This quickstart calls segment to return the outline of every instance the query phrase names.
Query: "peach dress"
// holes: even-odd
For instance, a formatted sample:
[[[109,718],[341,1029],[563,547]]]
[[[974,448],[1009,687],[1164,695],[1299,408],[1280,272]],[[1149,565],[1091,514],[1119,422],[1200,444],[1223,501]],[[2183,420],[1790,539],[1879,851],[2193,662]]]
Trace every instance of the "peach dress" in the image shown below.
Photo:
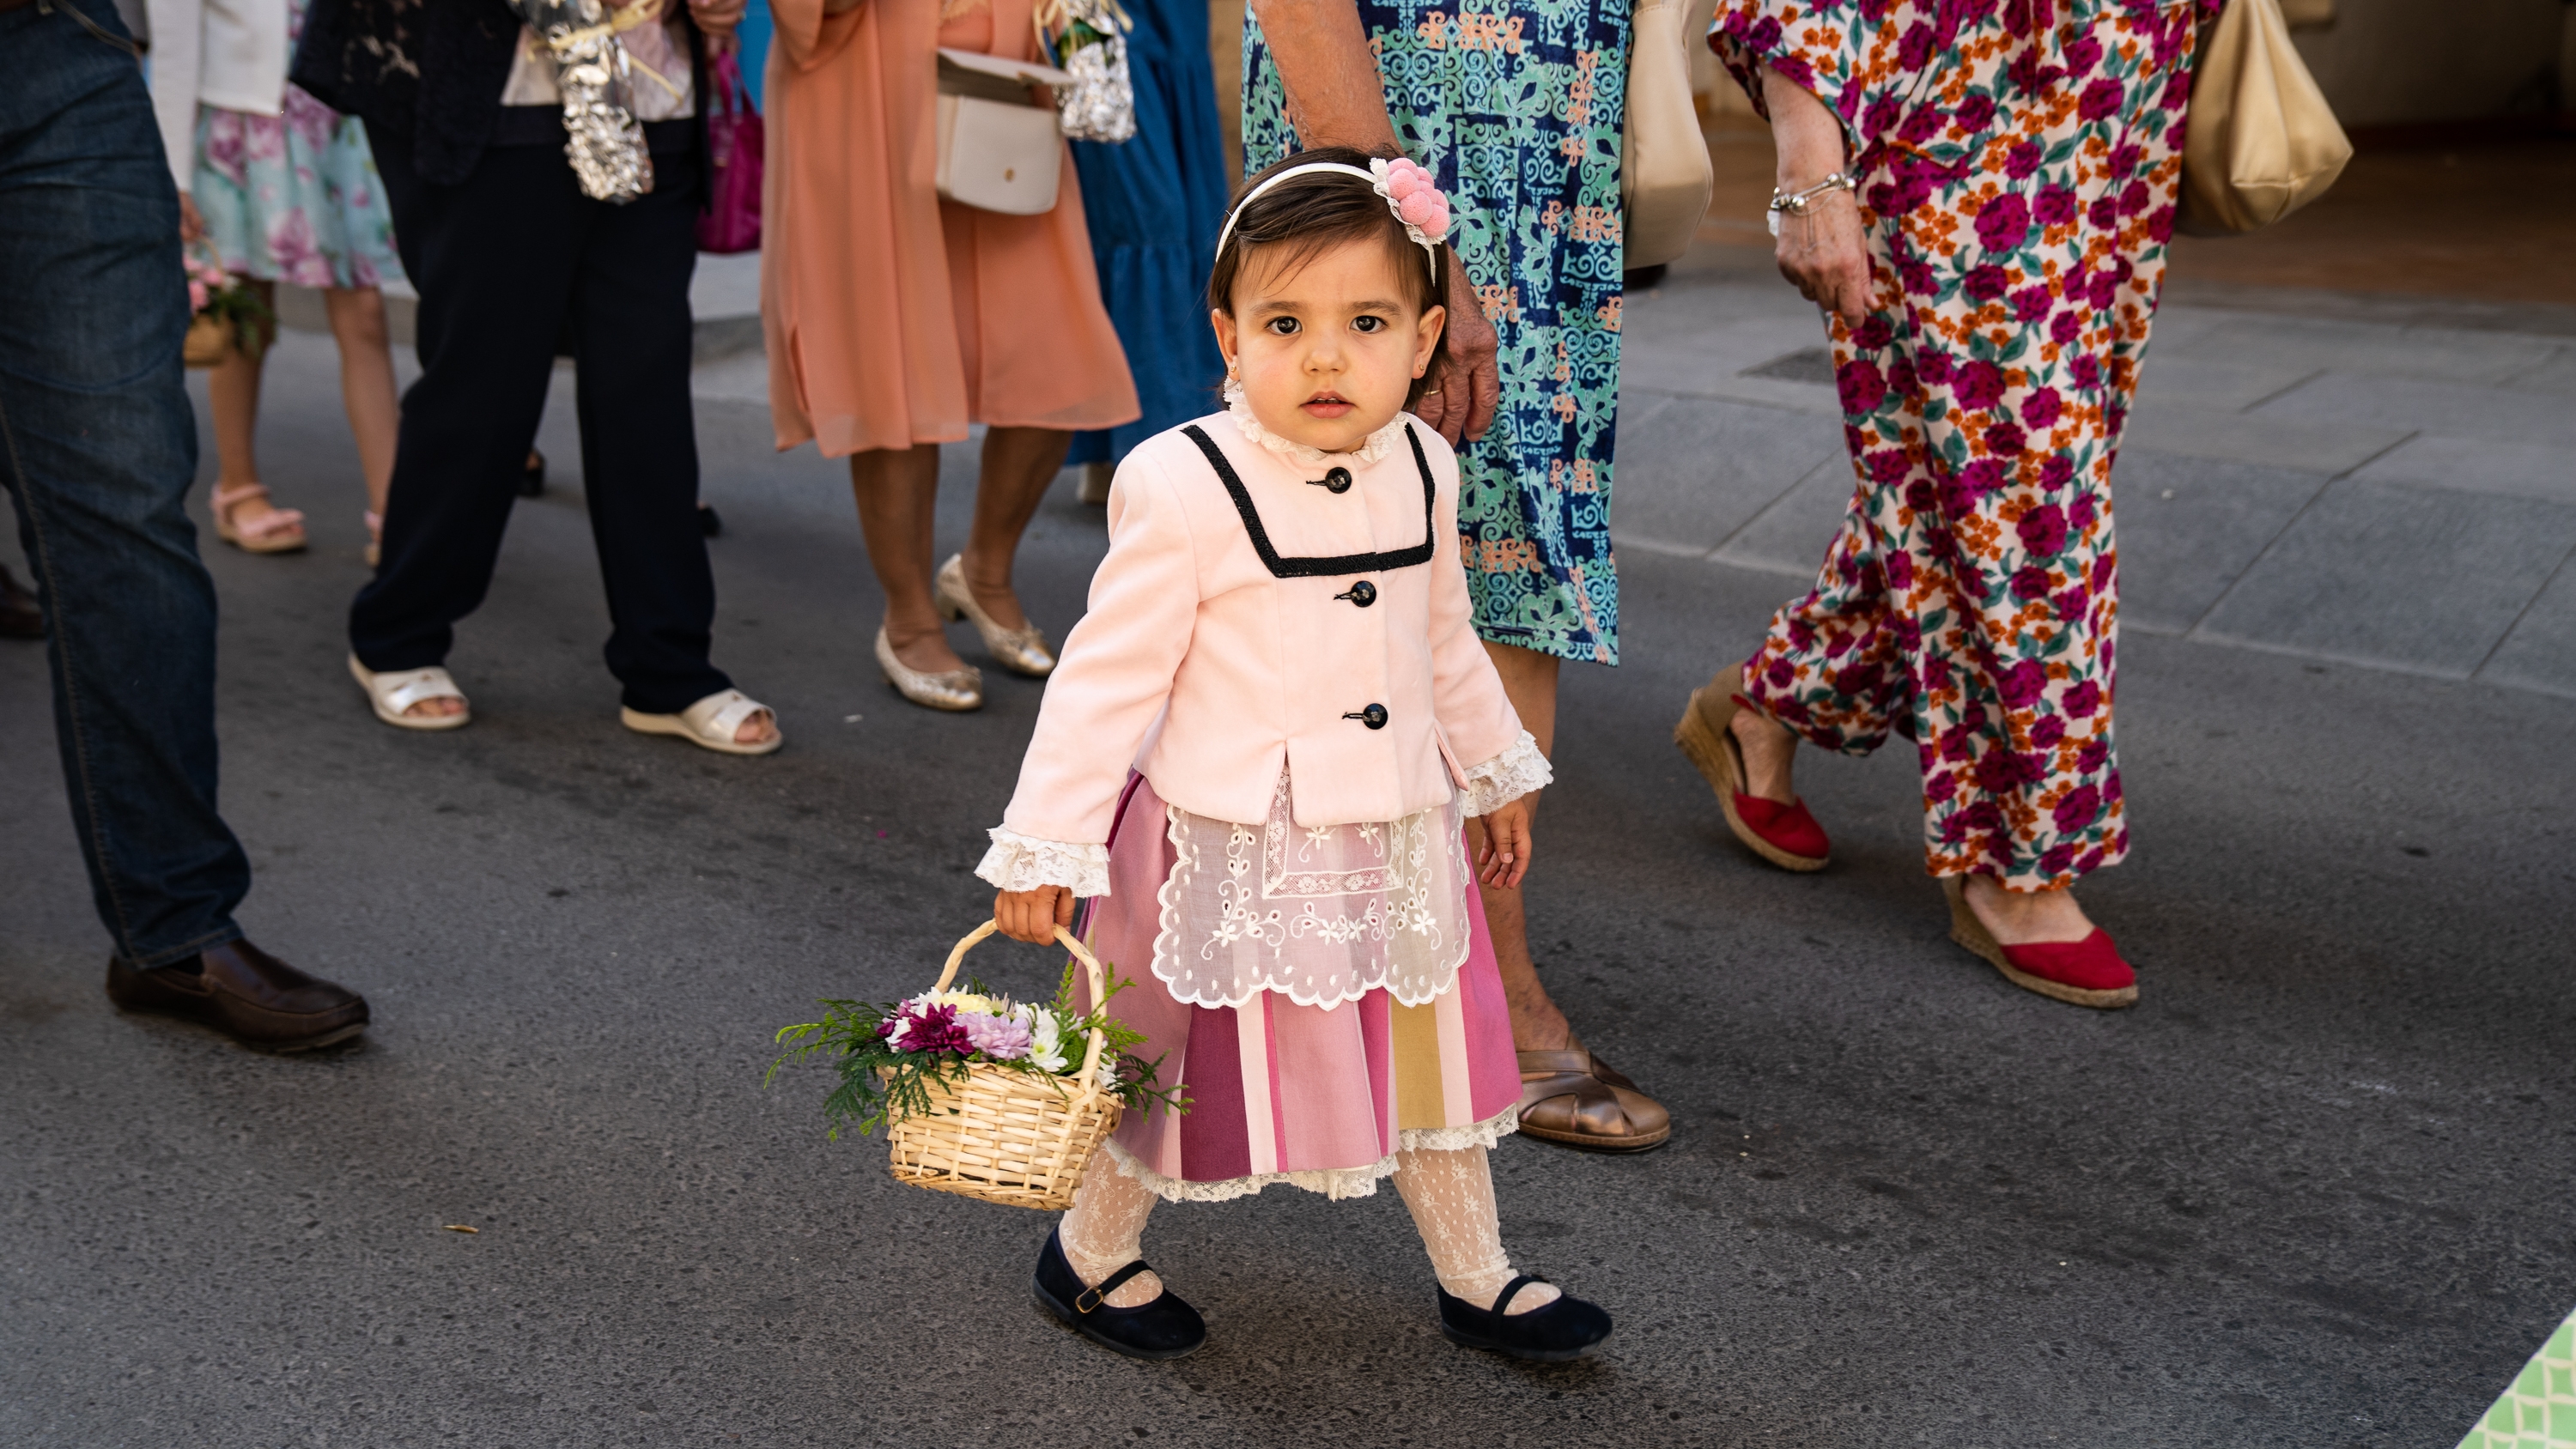
[[[1064,162],[1057,206],[1041,216],[1010,216],[947,203],[936,196],[936,48],[946,47],[1035,60],[1030,0],[947,0],[885,0],[865,0],[847,13],[825,16],[822,0],[772,0],[776,39],[769,62],[762,293],[774,429],[782,451],[814,438],[826,457],[965,439],[969,422],[1075,430],[1114,426],[1140,417],[1139,397],[1101,299],[1073,164]]]

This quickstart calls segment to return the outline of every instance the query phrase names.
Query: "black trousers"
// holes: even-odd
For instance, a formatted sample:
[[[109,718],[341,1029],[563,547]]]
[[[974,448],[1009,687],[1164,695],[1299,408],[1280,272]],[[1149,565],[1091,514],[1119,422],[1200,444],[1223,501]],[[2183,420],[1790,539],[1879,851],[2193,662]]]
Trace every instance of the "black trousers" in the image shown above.
[[[698,467],[689,384],[692,332],[689,295],[701,177],[689,151],[654,154],[655,190],[623,207],[585,198],[559,145],[490,147],[463,183],[441,187],[420,180],[407,136],[369,129],[401,259],[420,297],[416,344],[423,375],[405,392],[378,572],[351,608],[350,638],[358,660],[377,672],[441,665],[453,642],[453,625],[483,602],[543,406],[559,339],[569,337],[576,366],[583,483],[613,627],[604,655],[630,709],[674,713],[731,683],[708,659],[715,590],[696,509]]]

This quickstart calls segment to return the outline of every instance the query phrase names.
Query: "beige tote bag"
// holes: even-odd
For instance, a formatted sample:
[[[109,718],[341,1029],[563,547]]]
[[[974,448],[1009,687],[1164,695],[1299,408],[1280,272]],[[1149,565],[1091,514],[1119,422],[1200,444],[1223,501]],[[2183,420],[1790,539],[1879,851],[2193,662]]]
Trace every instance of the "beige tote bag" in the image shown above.
[[[1622,144],[1623,268],[1633,270],[1676,260],[1689,249],[1707,212],[1713,187],[1713,172],[1691,93],[1689,45],[1705,44],[1716,0],[1637,0],[1632,15],[1632,38]]]
[[[2193,235],[2243,234],[2270,225],[2325,193],[2351,158],[2352,146],[2292,43],[2278,0],[2229,0],[2199,59],[2188,118],[2177,228]]]

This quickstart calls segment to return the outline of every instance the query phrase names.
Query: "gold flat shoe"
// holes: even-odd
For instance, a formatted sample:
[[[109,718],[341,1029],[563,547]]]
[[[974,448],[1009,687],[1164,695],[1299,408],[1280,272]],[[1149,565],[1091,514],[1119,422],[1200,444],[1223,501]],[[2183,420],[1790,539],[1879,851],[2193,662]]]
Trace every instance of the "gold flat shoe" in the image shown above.
[[[1522,1080],[1521,1135],[1579,1150],[1607,1153],[1642,1152],[1662,1146],[1672,1136],[1668,1110],[1638,1090],[1634,1083],[1577,1043],[1564,1050],[1524,1050],[1517,1053]]]
[[[934,581],[934,603],[946,619],[971,621],[991,656],[1007,670],[1026,676],[1042,678],[1050,674],[1056,662],[1043,631],[1033,624],[1015,630],[1003,628],[975,601],[962,573],[962,555],[954,555],[939,568]]]
[[[881,627],[875,636],[875,658],[887,682],[907,700],[925,707],[954,713],[978,710],[983,702],[980,671],[970,666],[952,671],[930,673],[912,669],[900,662]]]

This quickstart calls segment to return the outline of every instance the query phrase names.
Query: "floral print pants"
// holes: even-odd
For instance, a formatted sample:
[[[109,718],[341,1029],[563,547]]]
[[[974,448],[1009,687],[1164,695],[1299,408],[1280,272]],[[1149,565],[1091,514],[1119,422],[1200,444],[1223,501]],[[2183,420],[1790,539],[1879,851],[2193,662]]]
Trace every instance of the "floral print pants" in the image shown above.
[[[1858,484],[1813,591],[1781,608],[1745,669],[1748,699],[1822,748],[1865,754],[1896,730],[1916,743],[1922,768],[1928,865],[1934,875],[1990,874],[2017,891],[2059,887],[2124,856],[2130,837],[2112,733],[2118,602],[2110,479],[2162,275],[2179,176],[2196,0],[2066,5],[2024,0],[1986,11],[1933,0],[1832,0],[1808,8],[1773,0],[1729,0],[1711,40],[1756,97],[1765,65],[1808,87],[1841,116],[1851,137],[1876,288],[1875,307],[1860,325],[1830,324],[1837,379]]]

